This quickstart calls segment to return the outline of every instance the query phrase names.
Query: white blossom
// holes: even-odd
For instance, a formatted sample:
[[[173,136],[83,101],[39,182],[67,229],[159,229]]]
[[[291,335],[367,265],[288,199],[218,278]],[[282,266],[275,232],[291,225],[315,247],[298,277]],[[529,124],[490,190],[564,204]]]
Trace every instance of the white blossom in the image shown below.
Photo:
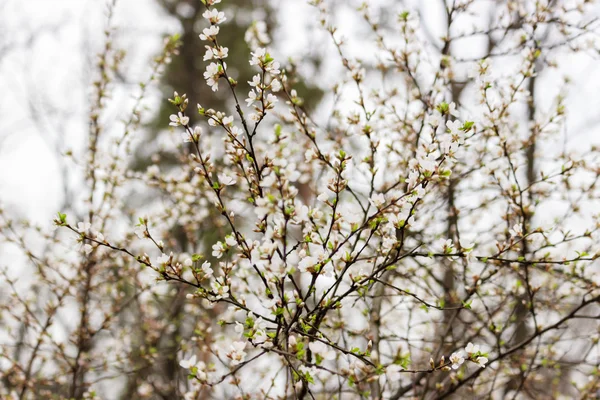
[[[465,350],[469,355],[472,354],[478,353],[480,350],[479,346],[477,345],[472,344],[474,343],[469,342],[465,348]]]
[[[83,250],[85,254],[90,254],[93,250],[93,249],[92,245],[88,244],[84,244],[83,246]]]
[[[163,253],[158,258],[157,256],[156,263],[160,265],[167,264],[170,260],[170,256]]]
[[[208,86],[210,86],[213,91],[218,91],[218,80],[222,74],[223,70],[221,66],[213,62],[206,67],[206,71],[204,73],[204,77],[207,82]]]
[[[281,90],[282,87],[280,81],[276,79],[273,79],[270,84],[271,88],[271,89],[273,92],[277,92]]]
[[[236,181],[237,180],[233,177],[224,173],[222,173],[218,175],[220,183],[227,186],[235,185]]]
[[[207,10],[201,15],[206,19],[212,24],[219,24],[225,21],[226,19],[225,14],[213,8],[214,9],[208,10]]]
[[[225,126],[231,126],[233,123],[233,116],[227,116],[223,118],[222,119],[222,124]]]
[[[226,250],[226,249],[225,245],[221,242],[220,241],[218,242],[212,246],[212,255],[218,259],[221,258]]]
[[[235,246],[237,245],[237,241],[234,236],[230,235],[229,235],[225,237],[225,241],[228,246],[231,247]]]
[[[211,267],[211,266],[210,262],[206,261],[202,264],[201,269],[205,276],[205,278],[210,278],[213,274],[213,270]]]
[[[138,226],[134,229],[134,233],[141,239],[143,239],[147,237],[146,234],[146,227],[142,225],[139,226]]]
[[[517,223],[510,229],[509,230],[511,237],[522,237],[523,235],[522,225],[518,223]]]
[[[261,65],[262,61],[264,58],[266,54],[266,49],[264,48],[259,48],[252,52],[251,53],[252,57],[250,61],[250,65]]]
[[[477,357],[475,361],[476,361],[477,365],[478,363],[480,367],[485,368],[486,365],[489,360],[485,357],[481,356],[479,357]]]
[[[265,108],[270,109],[272,108],[274,104],[278,102],[278,100],[276,96],[272,94],[269,93],[267,96],[266,101]]]
[[[227,47],[217,46],[211,47],[213,46],[205,46],[206,50],[205,54],[203,58],[204,61],[215,59],[221,60],[228,57],[228,49]]]
[[[187,369],[191,369],[192,367],[196,366],[197,360],[197,359],[196,355],[193,355],[190,359],[186,360],[181,360],[179,363],[179,365],[183,368]]]
[[[453,253],[456,251],[455,250],[452,239],[441,239],[437,242],[439,243],[439,247],[441,247],[443,253],[448,254]]]
[[[312,352],[319,355],[325,360],[333,360],[335,357],[335,351],[331,347],[320,341],[314,341],[309,343],[309,347]]]
[[[231,365],[234,366],[239,364],[243,362],[246,356],[246,352],[244,350],[246,346],[247,341],[237,341],[232,343],[231,347],[231,351],[226,356],[231,359]]]
[[[225,285],[223,285],[217,281],[216,280],[211,282],[211,288],[215,295],[216,300],[217,299],[221,299],[227,297],[229,293],[229,286]]]
[[[302,272],[308,271],[310,267],[311,268],[318,263],[318,262],[317,258],[309,256],[305,256],[300,262],[298,265],[298,269]]]
[[[91,224],[88,222],[78,222],[77,225],[77,229],[80,233],[89,234],[91,228]]]
[[[408,188],[411,189],[415,187],[419,179],[420,175],[418,171],[416,170],[411,170],[408,177],[405,181],[408,185]]]
[[[383,194],[381,193],[376,193],[369,199],[370,203],[375,207],[379,209],[384,203],[385,205],[385,198]]]
[[[463,364],[465,360],[462,351],[452,353],[449,359],[452,364],[452,369],[457,369]]]
[[[317,196],[317,199],[322,202],[327,202],[329,199],[329,194],[325,192],[323,192]]]
[[[174,126],[184,126],[188,124],[189,122],[189,117],[185,116],[180,112],[177,114],[172,114],[170,117],[170,121],[171,121],[169,125]]]
[[[262,83],[261,82],[260,74],[257,74],[253,76],[252,81],[248,81],[248,84],[252,87],[260,87],[258,86]]]
[[[199,35],[200,39],[203,40],[214,40],[214,38],[218,35],[220,27],[216,25],[211,25],[210,27],[206,28],[204,28],[202,34]]]
[[[257,94],[254,90],[250,90],[248,94],[248,96],[245,101],[246,101],[248,106],[250,106],[255,102],[257,101]]]
[[[457,109],[456,105],[454,102],[450,102],[448,110],[449,114],[457,118],[459,117],[459,113]]]

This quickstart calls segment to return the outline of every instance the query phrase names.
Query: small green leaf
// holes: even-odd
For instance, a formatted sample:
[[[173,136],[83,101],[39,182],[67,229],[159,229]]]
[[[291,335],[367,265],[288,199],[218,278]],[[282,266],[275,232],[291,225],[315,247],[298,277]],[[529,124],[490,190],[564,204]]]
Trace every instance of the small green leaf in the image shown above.
[[[463,125],[460,129],[461,130],[466,132],[470,130],[473,127],[474,123],[473,121],[465,121]]]
[[[445,102],[442,102],[435,108],[443,115],[447,114],[449,110],[449,104]]]
[[[67,215],[63,213],[59,212],[58,213],[58,218],[54,221],[56,225],[61,226],[66,226],[67,224],[66,219],[67,221]]]

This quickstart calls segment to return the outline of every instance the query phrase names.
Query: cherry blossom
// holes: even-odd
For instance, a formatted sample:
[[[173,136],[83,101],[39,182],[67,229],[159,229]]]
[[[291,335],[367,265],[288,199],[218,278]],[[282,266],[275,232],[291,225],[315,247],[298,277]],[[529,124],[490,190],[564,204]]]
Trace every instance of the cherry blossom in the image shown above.
[[[218,34],[220,29],[219,26],[215,25],[211,25],[210,27],[206,28],[203,29],[202,34],[199,35],[200,39],[206,41],[208,40],[213,41]]]
[[[225,16],[224,12],[218,11],[219,10],[212,8],[214,9],[208,10],[207,10],[201,15],[206,19],[212,24],[219,24],[223,22],[227,19]]]
[[[170,121],[171,121],[169,125],[173,126],[177,126],[186,125],[189,123],[189,117],[185,116],[180,112],[177,114],[172,114],[170,117]]]
[[[452,364],[452,369],[458,369],[463,364],[465,360],[462,351],[452,353],[450,357],[449,356],[449,360]]]
[[[246,346],[246,341],[239,341],[231,343],[231,351],[226,356],[231,359],[231,365],[235,366],[243,362],[246,356],[246,352],[244,350]]]

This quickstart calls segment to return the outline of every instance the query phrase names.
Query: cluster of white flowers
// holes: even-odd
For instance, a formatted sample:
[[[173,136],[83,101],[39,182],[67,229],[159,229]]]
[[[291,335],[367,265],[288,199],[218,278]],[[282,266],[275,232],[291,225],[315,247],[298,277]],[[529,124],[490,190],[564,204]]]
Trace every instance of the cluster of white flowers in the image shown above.
[[[211,288],[214,294],[215,300],[226,298],[229,296],[230,288],[229,286],[221,282],[217,279],[216,279],[212,281],[211,282]]]
[[[203,361],[198,361],[196,355],[193,355],[192,357],[186,360],[184,359],[179,362],[179,365],[183,368],[190,370],[190,374],[191,374],[201,382],[203,383],[207,381],[208,377],[208,373],[206,365]]]
[[[214,91],[218,91],[219,81],[220,77],[224,75],[225,73],[226,64],[224,62],[222,65],[213,62],[208,65],[204,73],[204,77],[210,87]]]
[[[217,258],[221,258],[225,253],[227,250],[237,245],[237,241],[234,237],[230,235],[225,238],[225,242],[218,241],[217,243],[212,246],[213,251],[212,255]]]
[[[254,75],[252,81],[247,82],[252,88],[249,92],[245,101],[249,107],[252,106],[255,111],[248,118],[257,124],[263,118],[267,110],[273,109],[278,101],[277,95],[272,94],[280,91],[282,87],[281,82],[276,78],[280,73],[280,67],[278,62],[274,61],[265,48],[257,48],[252,54],[252,58],[249,64],[259,66],[263,72],[263,77],[265,72],[269,74],[270,78],[269,81],[261,81],[261,74]]]
[[[509,231],[511,237],[522,237],[523,235],[522,225],[517,223],[518,224],[514,224],[513,226]]]
[[[93,250],[97,247],[99,243],[104,243],[105,241],[104,235],[100,232],[92,228],[91,224],[88,222],[77,222],[77,230],[80,234],[77,240],[81,245],[81,250],[87,255],[91,254]],[[95,239],[93,240],[95,241],[85,240],[87,238]]]
[[[274,77],[279,75],[281,71],[279,62],[275,61],[267,51],[266,48],[259,48],[251,53],[252,57],[250,61],[250,65],[257,66]]]
[[[210,10],[206,10],[202,15],[204,18],[208,20],[211,24],[215,25],[220,24],[226,20],[225,14],[222,12],[218,10],[214,8]],[[213,5],[217,3],[218,2],[213,2]]]
[[[446,254],[450,254],[455,252],[454,244],[452,239],[440,239],[439,241],[442,252]]]
[[[465,352],[467,357],[466,359],[473,362],[477,364],[482,368],[484,368],[489,360],[483,354],[480,349],[480,347],[469,342],[465,348],[464,352],[461,350],[457,352],[451,354],[449,360],[451,364],[451,368],[456,370],[464,363],[465,359]]]
[[[226,74],[226,64],[222,61],[228,57],[228,48],[218,45],[217,38],[220,30],[218,25],[226,20],[225,13],[214,8],[204,11],[202,16],[210,22],[211,26],[202,30],[204,31],[199,36],[201,40],[210,42],[210,44],[205,46],[206,50],[203,61],[216,60],[208,65],[204,74],[204,78],[213,91],[218,91],[219,83],[219,79]],[[213,5],[219,2],[211,2]]]
[[[321,246],[311,246],[311,255],[306,254],[306,250],[302,250],[299,254],[300,260],[301,260],[298,264],[298,269],[302,272],[307,272],[314,273],[319,272],[325,270],[324,264],[331,265],[327,262],[329,261],[327,252],[325,252]]]
[[[452,353],[450,357],[449,358],[450,363],[451,361],[452,369],[458,369],[464,362],[465,361],[464,356],[462,350],[458,352]]]
[[[332,360],[336,358],[336,353],[331,347],[320,341],[314,341],[309,343],[309,349],[321,359],[324,360]]]
[[[186,126],[189,122],[189,117],[185,116],[180,112],[179,113],[175,115],[176,114],[171,115],[170,118],[171,121],[169,125],[177,127],[178,126]]]
[[[161,256],[157,257],[156,262],[159,265],[164,265],[170,263],[173,259],[173,254],[172,251],[170,255],[167,255],[163,253]]]
[[[245,359],[247,353],[243,350],[246,348],[247,341],[236,341],[231,344],[231,349],[226,355],[231,361],[231,365],[234,366],[241,364]]]

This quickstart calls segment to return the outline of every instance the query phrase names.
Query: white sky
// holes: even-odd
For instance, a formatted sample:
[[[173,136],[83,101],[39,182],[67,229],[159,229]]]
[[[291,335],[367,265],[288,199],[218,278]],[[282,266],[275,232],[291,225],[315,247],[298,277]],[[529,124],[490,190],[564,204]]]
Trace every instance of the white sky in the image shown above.
[[[80,131],[86,129],[87,100],[92,70],[90,66],[103,43],[102,33],[106,22],[106,2],[86,0],[2,0],[0,7],[0,50],[6,45],[11,46],[8,52],[0,52],[0,130],[0,200],[10,209],[24,214],[37,221],[45,220],[56,212],[60,195],[59,173],[54,146],[60,142],[63,149],[68,147],[76,149],[82,145]],[[118,27],[116,34],[117,43],[128,50],[128,62],[133,80],[140,78],[150,57],[161,45],[160,37],[165,32],[176,32],[177,26],[174,21],[160,16],[160,11],[152,0],[120,0],[115,10],[114,25]],[[143,9],[143,18],[139,17]],[[33,119],[34,115],[41,120]]]

